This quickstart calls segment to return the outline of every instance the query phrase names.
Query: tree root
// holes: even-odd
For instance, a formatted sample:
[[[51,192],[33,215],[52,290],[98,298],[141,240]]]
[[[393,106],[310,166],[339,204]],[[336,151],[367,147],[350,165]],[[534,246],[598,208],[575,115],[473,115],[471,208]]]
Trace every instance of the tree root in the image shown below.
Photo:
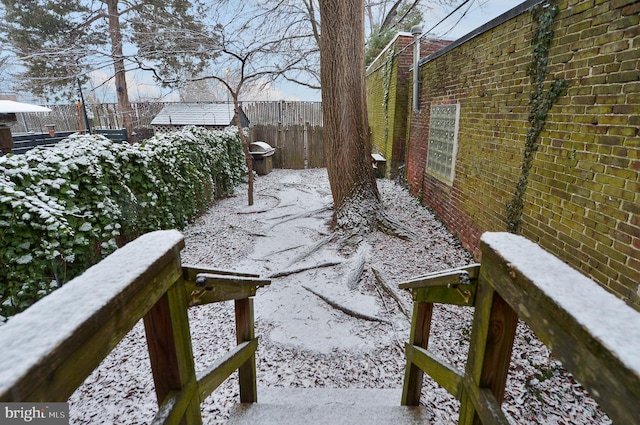
[[[400,354],[405,354],[405,346],[398,336],[398,333],[395,326],[394,322],[390,321],[391,326],[395,342]],[[388,314],[392,314],[385,300],[380,288],[376,287],[376,291],[379,295],[385,308]]]
[[[377,218],[377,225],[379,230],[385,233],[408,241],[415,242],[418,238],[417,234],[408,227],[391,217],[385,211],[381,209],[378,213]]]
[[[379,270],[372,266],[371,269],[377,281],[386,293],[392,297],[402,312],[406,317],[411,322],[411,316],[409,308],[406,306],[404,301],[391,285],[389,283],[382,271]]]
[[[351,309],[342,305],[335,301],[317,292],[306,286],[302,285],[302,289],[303,288],[312,293],[324,301],[332,307],[341,311],[346,314],[350,316],[364,320],[371,321],[375,321],[383,323],[390,324],[391,322],[386,319],[368,315],[363,313],[358,312]]]
[[[267,276],[269,278],[273,278],[282,277],[306,271],[324,267],[329,267],[341,264],[341,261],[337,261],[333,262],[327,262],[311,266],[304,267],[273,273]]]
[[[345,283],[346,287],[352,290],[357,288],[360,278],[364,270],[365,261],[370,248],[368,244],[364,243],[359,245],[359,247],[352,262],[353,266],[346,275],[345,279]]]
[[[327,236],[317,241],[291,260],[287,265],[287,267],[291,267],[294,264],[304,259],[321,248],[323,246],[331,242],[337,237],[337,233],[333,232]]]
[[[261,258],[268,261],[269,257],[289,251],[304,247],[306,245],[298,245],[291,247],[282,249],[277,251],[272,252],[269,254],[263,257]]]
[[[265,209],[248,211],[238,211],[237,214],[253,214],[264,213],[270,211],[275,208],[277,208],[281,201],[281,199],[274,195],[264,194],[258,194],[258,196],[272,197],[272,198],[276,199],[276,203],[275,205]]]
[[[313,210],[294,215],[275,223],[270,226],[267,230],[270,230],[277,226],[296,219],[305,218],[311,217],[329,210],[333,209],[333,204],[329,203],[320,208]]]

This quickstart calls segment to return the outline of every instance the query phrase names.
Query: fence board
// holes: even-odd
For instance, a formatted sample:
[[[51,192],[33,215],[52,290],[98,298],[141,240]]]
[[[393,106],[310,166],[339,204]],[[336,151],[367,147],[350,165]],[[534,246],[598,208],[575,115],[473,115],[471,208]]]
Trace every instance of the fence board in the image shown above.
[[[285,126],[277,124],[256,125],[250,128],[250,137],[252,141],[264,141],[277,149],[273,159],[273,166],[276,168],[295,169],[316,168],[321,168],[325,166],[324,152],[322,137],[322,126],[300,125],[293,125]]]
[[[262,140],[277,148],[276,153],[272,159],[274,168],[287,168],[296,169],[325,167],[322,137],[322,102],[280,102],[242,102],[242,106],[252,125],[250,132],[252,141]],[[54,124],[57,132],[75,132],[84,128],[79,117],[78,104],[47,106],[53,110],[49,113],[30,113],[20,114],[18,122],[13,129],[13,133],[30,132],[39,132],[45,130],[45,126]],[[119,129],[123,127],[116,104],[110,103],[86,104],[92,130],[99,130]],[[137,134],[143,134],[141,129],[149,128],[152,120],[168,102],[131,103],[131,119]]]
[[[308,124],[312,126],[322,126],[322,109],[321,102],[278,101],[274,102],[266,101],[264,102],[241,102],[241,106],[252,124],[269,125],[299,125]],[[37,132],[44,131],[46,125],[55,124],[57,131],[76,131],[85,129],[76,103],[61,105],[45,105],[53,111],[46,113],[24,113],[18,115],[18,121],[12,130],[15,132]],[[113,103],[86,103],[85,107],[90,118],[92,128],[114,129],[124,127],[117,111],[117,105]],[[157,115],[164,106],[174,102],[141,102],[139,103],[131,103],[131,118],[134,127],[150,127],[151,120]]]
[[[280,127],[279,134],[281,138],[281,147],[283,155],[283,163],[282,168],[291,169],[305,169],[305,157],[304,134],[303,127],[298,125],[293,125],[286,127]]]
[[[308,160],[307,162],[308,168],[322,168],[326,167],[326,163],[324,155],[323,138],[323,127],[320,125],[306,125],[306,132],[308,143],[308,147],[307,151],[308,155]]]
[[[284,126],[309,124],[316,126],[322,126],[322,106],[321,102],[281,101],[275,102],[267,101],[265,102],[243,102],[242,107],[251,123],[265,125],[277,125],[279,124]]]

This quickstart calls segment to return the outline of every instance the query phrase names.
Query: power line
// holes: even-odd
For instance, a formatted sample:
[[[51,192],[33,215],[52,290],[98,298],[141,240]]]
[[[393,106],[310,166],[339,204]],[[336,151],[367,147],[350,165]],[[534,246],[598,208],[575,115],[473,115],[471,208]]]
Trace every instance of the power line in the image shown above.
[[[465,0],[460,4],[437,23],[431,27],[428,31],[423,32],[423,34],[419,37],[408,44],[403,48],[394,54],[394,58],[398,56],[407,49],[413,46],[415,42],[420,40],[428,35],[436,28],[453,15],[463,7],[469,3],[476,0]],[[467,9],[454,25],[443,35],[445,35],[453,30],[459,23],[462,19],[469,11],[473,4],[472,2]],[[385,64],[383,63],[374,69],[368,72],[369,73],[375,72],[381,68]]]
[[[467,14],[470,10],[473,5],[473,3],[470,3],[466,10],[463,13],[453,25],[451,28],[441,35],[439,36],[442,38],[444,37],[452,31],[460,22]]]
[[[446,20],[471,1],[476,1],[474,0],[464,0],[464,1],[443,18],[437,23],[433,26],[427,31],[423,32],[423,34],[415,40],[410,43],[398,52],[397,51],[396,56],[411,46],[417,41],[421,40],[424,37],[428,35],[436,28],[440,25]],[[460,20],[458,20],[454,26],[458,24]],[[448,31],[450,32],[453,28]]]

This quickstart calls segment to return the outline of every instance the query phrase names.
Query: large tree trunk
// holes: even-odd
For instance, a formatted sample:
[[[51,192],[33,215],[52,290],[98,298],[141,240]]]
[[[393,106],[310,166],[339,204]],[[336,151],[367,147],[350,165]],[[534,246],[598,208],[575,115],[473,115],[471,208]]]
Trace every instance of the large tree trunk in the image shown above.
[[[115,82],[118,106],[118,112],[121,124],[126,129],[130,142],[132,139],[133,130],[131,105],[129,100],[123,52],[123,47],[121,29],[119,18],[118,4],[118,0],[107,0],[109,30],[112,50],[112,56],[114,63]]]
[[[324,149],[329,179],[334,201],[334,217],[339,227],[354,229],[370,230],[376,227],[382,207],[371,162],[371,149],[366,108],[364,42],[364,0],[319,0],[322,29],[320,41]]]

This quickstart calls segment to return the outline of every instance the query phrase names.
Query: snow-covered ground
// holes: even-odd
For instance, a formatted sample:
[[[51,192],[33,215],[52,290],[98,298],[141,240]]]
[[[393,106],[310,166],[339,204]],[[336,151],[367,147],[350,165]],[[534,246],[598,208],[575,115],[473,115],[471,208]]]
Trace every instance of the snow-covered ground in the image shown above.
[[[360,243],[366,256],[364,272],[356,288],[348,288],[344,281],[352,268],[355,248],[330,242],[305,256],[311,246],[331,234],[329,206],[332,200],[325,169],[293,171],[275,169],[270,175],[257,177],[255,188],[255,205],[247,207],[246,187],[239,187],[235,196],[218,202],[184,231],[186,246],[182,254],[184,263],[253,272],[268,276],[303,268],[307,270],[272,278],[271,286],[259,290],[255,299],[256,333],[260,338],[257,361],[259,387],[401,388],[405,364],[403,346],[409,335],[409,323],[394,300],[385,294],[374,277],[372,267],[381,272],[394,286],[414,276],[472,263],[472,258],[438,220],[403,189],[391,181],[379,180],[378,184],[389,214],[412,228],[419,240],[412,243],[378,232]],[[522,323],[518,328],[504,407],[513,424],[606,424],[611,423],[595,403]],[[157,409],[143,328],[140,322],[71,397],[71,424],[138,424],[149,423]],[[235,345],[233,304],[225,303],[192,308],[189,312],[196,369],[202,369]],[[430,347],[459,368],[463,368],[470,336],[472,309],[452,306],[437,306],[434,313]],[[225,423],[230,408],[238,399],[237,379],[234,375],[201,404],[205,424]],[[431,409],[436,424],[456,424],[459,402],[426,377],[422,402]],[[356,312],[380,319],[376,321],[352,317],[330,306],[318,294]],[[406,304],[410,305],[410,295],[402,293]]]

